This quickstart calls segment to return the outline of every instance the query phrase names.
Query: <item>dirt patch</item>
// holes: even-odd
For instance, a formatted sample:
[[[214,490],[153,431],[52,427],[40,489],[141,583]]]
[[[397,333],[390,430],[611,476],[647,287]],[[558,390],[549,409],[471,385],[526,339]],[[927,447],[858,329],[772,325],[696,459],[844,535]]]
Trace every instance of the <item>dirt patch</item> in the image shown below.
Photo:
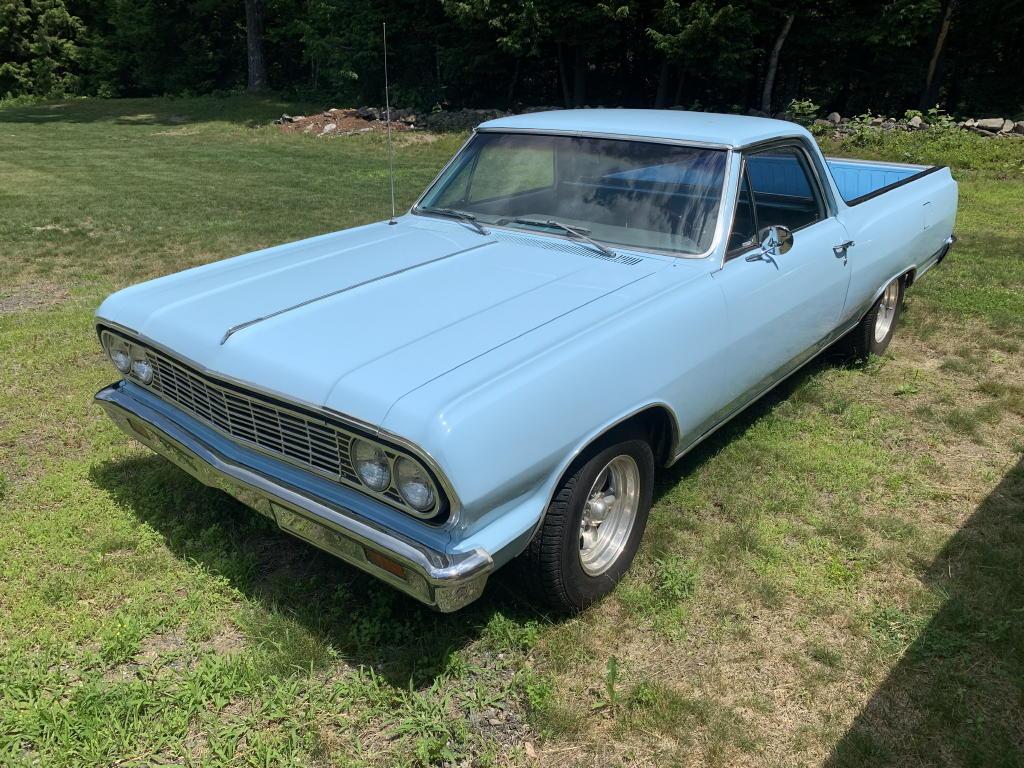
[[[181,627],[176,629],[151,635],[141,641],[139,651],[132,659],[109,670],[103,675],[105,682],[121,682],[134,679],[138,673],[148,668],[156,668],[163,665],[171,669],[182,669],[186,664],[185,651],[188,645]]]
[[[70,298],[70,293],[67,288],[56,284],[43,282],[28,284],[5,290],[0,295],[0,315],[17,313],[32,310],[45,309],[62,304]]]
[[[205,644],[212,650],[221,655],[233,655],[241,652],[245,646],[245,638],[235,627],[230,627],[218,633]]]
[[[377,110],[338,109],[333,108],[322,113],[306,116],[294,116],[284,115],[275,122],[283,132],[309,134],[321,137],[341,136],[372,132],[385,132],[389,124]],[[404,132],[413,130],[415,123],[409,123],[407,119],[398,119],[393,115],[390,125],[393,132]]]
[[[166,672],[173,672],[194,669],[202,653],[210,651],[223,656],[231,656],[243,652],[245,645],[245,637],[231,625],[197,647],[188,641],[183,627],[150,635],[142,640],[138,652],[129,660],[107,671],[103,679],[108,682],[121,682],[133,679],[147,670]]]

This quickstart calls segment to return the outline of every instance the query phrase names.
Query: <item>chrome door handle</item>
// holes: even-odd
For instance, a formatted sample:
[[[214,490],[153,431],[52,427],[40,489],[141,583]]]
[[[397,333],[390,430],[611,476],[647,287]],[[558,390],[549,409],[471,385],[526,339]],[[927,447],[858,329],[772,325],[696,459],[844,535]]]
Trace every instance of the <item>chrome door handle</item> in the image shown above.
[[[833,247],[834,256],[838,259],[843,259],[845,264],[847,263],[848,255],[848,249],[856,244],[853,240],[849,240],[834,246]]]
[[[856,244],[853,240],[849,240],[840,244],[833,246],[833,252],[837,258],[845,258],[847,250]]]

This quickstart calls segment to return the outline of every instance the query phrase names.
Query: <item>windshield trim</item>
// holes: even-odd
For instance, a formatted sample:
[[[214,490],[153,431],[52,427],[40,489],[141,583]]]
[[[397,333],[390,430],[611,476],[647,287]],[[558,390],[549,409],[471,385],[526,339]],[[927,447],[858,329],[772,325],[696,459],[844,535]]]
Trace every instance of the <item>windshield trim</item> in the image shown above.
[[[529,134],[644,142],[722,151],[726,152],[726,164],[723,170],[723,179],[714,235],[708,249],[700,253],[689,253],[678,250],[628,246],[597,238],[592,238],[612,249],[641,254],[647,253],[685,259],[704,259],[716,252],[720,245],[725,224],[725,211],[735,153],[734,148],[725,144],[714,144],[688,140],[593,132],[505,128],[481,128],[477,127],[426,187],[409,210],[408,214],[442,220],[455,221],[421,208],[421,203],[479,133]],[[530,230],[530,234],[580,243],[579,239],[556,233]],[[489,228],[517,232],[524,232],[521,226],[511,226],[482,222]]]

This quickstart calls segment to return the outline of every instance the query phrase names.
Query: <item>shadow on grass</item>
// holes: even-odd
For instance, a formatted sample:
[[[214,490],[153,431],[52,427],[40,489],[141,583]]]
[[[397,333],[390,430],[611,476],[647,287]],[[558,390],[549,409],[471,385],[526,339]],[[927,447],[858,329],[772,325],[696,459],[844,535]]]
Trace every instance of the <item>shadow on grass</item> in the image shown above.
[[[437,613],[345,563],[283,532],[272,522],[223,493],[206,487],[161,457],[154,455],[105,463],[93,469],[91,479],[163,536],[168,546],[179,558],[196,562],[266,609],[243,613],[243,633],[256,645],[274,649],[282,667],[314,669],[333,663],[336,652],[353,665],[368,667],[391,683],[401,687],[430,685],[448,666],[451,654],[479,637],[484,627],[498,614],[511,619],[539,616],[516,603],[502,571],[491,578],[483,598],[454,615]]]
[[[272,97],[260,97],[241,95],[230,95],[222,97],[213,96],[180,98],[78,99],[6,107],[0,110],[0,123],[45,124],[72,123],[106,123],[115,125],[170,126],[216,121],[252,126],[262,125],[286,112],[298,114],[317,110],[313,105],[300,105]]]
[[[1024,458],[1010,470],[923,574],[924,583],[945,599],[939,611],[920,633],[857,717],[826,763],[829,768],[860,766],[950,765],[995,767],[1024,765]],[[888,617],[899,622],[899,614]]]

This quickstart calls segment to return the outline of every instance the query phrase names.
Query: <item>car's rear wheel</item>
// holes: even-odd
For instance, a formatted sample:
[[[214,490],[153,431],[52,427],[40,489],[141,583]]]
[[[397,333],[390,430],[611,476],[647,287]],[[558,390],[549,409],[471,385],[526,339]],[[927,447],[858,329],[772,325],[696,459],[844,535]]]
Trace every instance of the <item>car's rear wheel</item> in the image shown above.
[[[850,333],[846,339],[847,353],[855,360],[865,360],[872,355],[880,355],[884,353],[891,341],[902,310],[905,281],[903,277],[897,277],[889,283],[875,303],[858,324]]]
[[[533,596],[555,610],[569,612],[579,611],[610,592],[628,569],[636,553],[645,528],[652,498],[654,463],[651,447],[644,438],[637,436],[621,440],[596,451],[575,466],[559,487],[540,527],[523,556],[522,564],[532,585]]]

